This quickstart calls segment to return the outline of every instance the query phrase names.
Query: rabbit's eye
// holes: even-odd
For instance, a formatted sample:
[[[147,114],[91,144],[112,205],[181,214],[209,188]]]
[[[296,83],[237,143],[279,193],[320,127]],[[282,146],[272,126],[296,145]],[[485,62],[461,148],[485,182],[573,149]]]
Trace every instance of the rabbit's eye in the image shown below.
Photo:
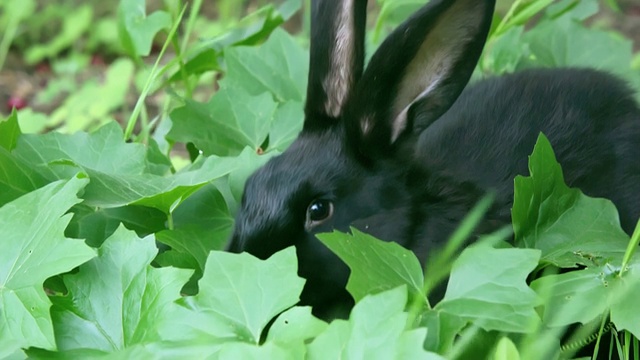
[[[305,226],[307,230],[310,230],[317,226],[321,224],[328,219],[333,215],[333,204],[331,201],[322,199],[316,199],[310,203],[307,209],[306,220]]]

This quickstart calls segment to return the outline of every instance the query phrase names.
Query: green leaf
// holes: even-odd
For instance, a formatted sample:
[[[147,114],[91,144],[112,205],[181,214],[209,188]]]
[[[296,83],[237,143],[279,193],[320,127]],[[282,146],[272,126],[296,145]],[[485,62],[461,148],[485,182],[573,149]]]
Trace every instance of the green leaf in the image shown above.
[[[352,235],[336,232],[317,235],[318,239],[347,264],[352,271],[347,284],[347,289],[357,302],[366,296],[395,288],[401,285],[406,285],[412,295],[422,297],[421,292],[424,279],[419,261],[413,253],[394,242],[384,242],[376,239],[371,236],[352,228]]]
[[[293,101],[285,103],[277,109],[274,115],[269,132],[269,144],[267,150],[276,150],[282,152],[295,140],[302,129],[303,122],[300,120],[304,118],[303,107],[301,103]]]
[[[527,44],[522,41],[524,26],[516,26],[510,28],[501,35],[496,38],[492,38],[491,45],[481,59],[482,69],[490,71],[493,74],[499,74],[512,73],[518,70],[523,60],[527,58],[530,52]]]
[[[152,237],[141,239],[121,226],[100,248],[98,257],[81,266],[78,274],[64,276],[64,281],[69,293],[66,297],[53,297],[54,305],[52,309],[57,344],[61,350],[88,349],[107,351],[121,350],[132,345],[160,341],[166,338],[159,335],[159,327],[170,327],[167,307],[180,297],[180,289],[190,276],[190,271],[167,268],[155,269],[149,265],[157,251]]]
[[[22,133],[40,133],[44,131],[47,127],[49,122],[49,116],[50,115],[35,111],[31,108],[25,108],[20,110],[18,120]],[[55,94],[58,95],[60,91],[56,91]]]
[[[270,328],[268,336],[264,343],[260,345],[229,339],[219,345],[219,358],[238,359],[302,359],[305,357],[306,347],[305,340],[312,338],[322,331],[327,327],[326,323],[312,316],[310,307],[293,307],[278,316]]]
[[[526,281],[528,275],[537,266],[540,255],[539,250],[523,249],[495,249],[485,246],[473,246],[464,250],[453,266],[445,295],[442,301],[435,306],[434,310],[447,313],[473,323],[486,330],[494,330],[519,333],[528,332],[538,323],[539,319],[534,308],[539,302],[535,292],[528,287]]]
[[[280,154],[278,153],[280,152],[274,151],[261,155],[258,154],[250,148],[245,148],[241,154],[237,157],[238,167],[233,171],[229,175],[225,190],[228,190],[233,199],[230,199],[225,196],[229,205],[230,212],[234,214],[238,204],[240,203],[246,181],[258,168],[264,165],[267,161]]]
[[[494,351],[491,360],[520,360],[520,355],[514,343],[508,337],[504,336],[499,341]]]
[[[160,254],[156,260],[164,266],[188,267],[196,270],[193,280],[199,279],[205,266],[208,255],[213,250],[222,250],[230,237],[234,221],[223,196],[214,184],[208,184],[199,190],[180,205],[173,213],[173,228],[164,230],[155,234],[157,240],[171,247],[169,251]]]
[[[210,40],[205,41],[197,47],[188,51],[186,57],[190,59],[185,63],[183,68],[177,71],[171,78],[172,81],[179,79],[181,75],[181,71],[185,71],[189,74],[199,74],[206,71],[213,70],[220,70],[218,62],[219,58],[226,48],[233,46],[244,45],[257,45],[261,43],[270,36],[273,31],[277,29],[280,25],[293,16],[300,9],[302,1],[298,0],[286,0],[277,8],[272,4],[268,4],[234,24],[222,34],[217,36]]]
[[[208,104],[201,104],[187,99],[185,106],[177,109],[170,114],[174,124],[167,137],[175,141],[194,143],[206,155],[237,156],[246,146],[257,151],[268,135],[276,111],[277,105],[269,94],[263,94],[253,97],[240,87],[234,87],[222,86]]]
[[[250,360],[275,359],[292,360],[297,359],[293,356],[292,352],[273,343],[267,343],[261,346],[255,346],[257,345],[241,342],[230,342],[223,345],[220,350],[219,357],[222,359],[245,359]]]
[[[65,214],[69,208],[80,201],[75,195],[87,184],[87,180],[75,177],[68,181],[58,181],[21,197],[0,208],[0,277],[0,342],[4,345],[9,344],[13,349],[33,346],[48,349],[55,349],[53,326],[49,311],[50,303],[43,289],[43,282],[49,277],[70,270],[95,256],[95,252],[81,241],[65,238],[63,232],[71,217]]]
[[[84,168],[94,182],[93,186],[88,186],[84,196],[86,204],[101,207],[117,207],[131,204],[152,207],[162,211],[167,214],[171,212],[171,209],[209,182],[224,176],[233,170],[236,165],[233,158],[208,157],[178,172],[170,177],[163,177],[151,174],[130,175],[112,175]]]
[[[325,330],[328,325],[323,321],[316,318],[311,314],[311,307],[306,307],[296,306],[280,314],[271,326],[267,337],[267,341],[272,341],[284,344],[291,343],[297,341],[303,341],[314,337],[321,332]]]
[[[305,96],[308,67],[307,63],[308,53],[297,44],[291,35],[287,34],[284,30],[277,29],[263,45],[256,47],[236,47],[228,49],[225,53],[225,58],[227,66],[227,77],[222,81],[230,87],[242,87],[250,94],[255,96],[266,92],[271,93],[278,102],[284,102],[290,100],[302,102]]]
[[[633,83],[637,84],[640,79],[640,73],[631,70],[631,64],[633,56],[633,42],[626,38],[615,33],[598,29],[587,28],[578,21],[590,16],[597,8],[597,1],[579,1],[576,7],[556,18],[545,19],[524,35],[523,40],[530,48],[534,56],[531,60],[531,66],[556,67],[568,66],[577,67],[593,67],[609,71],[619,75]]]
[[[621,276],[615,278],[620,284],[620,289],[614,296],[614,303],[611,310],[611,319],[618,330],[626,330],[632,333],[636,339],[640,339],[640,313],[638,310],[638,304],[637,299],[640,299],[640,259],[637,255],[634,262],[632,262]]]
[[[588,266],[602,264],[609,259],[622,259],[629,238],[620,228],[617,210],[609,200],[586,197],[580,190],[568,188],[565,184],[560,164],[556,160],[549,141],[541,134],[529,159],[530,177],[517,176],[515,180],[514,202],[512,216],[516,241],[519,245],[542,250],[542,261],[561,267],[573,267],[579,264]]]
[[[65,231],[65,235],[74,238],[79,238],[86,239],[87,244],[93,247],[98,247],[103,243],[105,239],[112,235],[121,224],[125,225],[128,229],[136,231],[139,235],[144,236],[165,229],[166,215],[157,209],[140,206],[129,206],[114,208],[96,208],[81,204],[71,209],[74,215],[69,225]]]
[[[268,4],[262,7],[238,21],[233,27],[214,39],[211,43],[216,45],[219,48],[235,45],[255,45],[260,43],[267,39],[271,33],[278,29],[278,27],[293,16],[300,8],[302,4],[302,0],[285,0],[281,5],[276,8],[273,4]]]
[[[237,341],[258,344],[263,331],[272,318],[281,312],[297,303],[305,281],[297,275],[297,261],[294,248],[291,247],[275,254],[265,261],[260,260],[246,253],[236,254],[212,251],[205,266],[204,274],[199,283],[200,291],[196,296],[184,299],[181,303],[189,309],[188,313],[198,319],[195,323],[186,324],[193,331],[207,334],[215,339],[227,338]]]
[[[543,321],[550,326],[565,326],[575,323],[589,323],[610,309],[611,319],[619,330],[629,330],[635,337],[640,337],[640,315],[638,311],[637,297],[640,293],[640,260],[636,257],[620,276],[620,268],[610,264],[585,269],[556,275],[549,275],[536,280],[532,283],[532,287],[545,299]]]
[[[304,358],[306,351],[306,341],[314,338],[319,334],[326,330],[328,324],[323,321],[316,318],[311,314],[311,308],[296,306],[286,311],[278,316],[270,328],[266,341],[273,342],[286,349],[288,349],[293,358],[298,359]]]
[[[160,30],[171,28],[171,17],[166,11],[157,11],[147,16],[145,9],[146,5],[144,0],[121,0],[118,9],[119,33],[123,45],[132,56],[136,57],[149,55],[151,50],[153,39]]]
[[[597,0],[562,0],[551,5],[547,8],[545,16],[550,19],[555,19],[562,16],[575,20],[585,20],[597,13],[599,9],[599,5]]]
[[[18,123],[18,117],[16,111],[14,107],[11,114],[7,119],[0,120],[0,147],[1,147],[9,151],[13,150],[21,133],[20,127]]]
[[[175,110],[171,114],[173,126],[167,137],[173,140],[181,142],[192,142],[207,155],[214,154],[223,156],[239,154],[247,146],[257,151],[283,150],[293,141],[301,129],[303,120],[302,103],[305,91],[307,69],[306,64],[307,54],[286,32],[278,30],[274,32],[267,42],[257,47],[240,47],[226,50],[225,57],[228,70],[225,77],[221,82],[219,90],[207,104],[186,100],[184,106]],[[269,135],[269,145],[267,149],[260,148]]]
[[[355,305],[348,322],[341,320],[333,321],[324,332],[317,336],[308,346],[308,359],[336,359],[340,358],[357,359],[399,359],[403,358],[420,359],[441,359],[441,357],[433,353],[426,352],[422,347],[426,333],[425,328],[409,331],[405,330],[407,324],[408,314],[403,312],[407,299],[407,290],[404,285],[400,287],[374,295],[367,296]]]
[[[46,177],[52,180],[66,178],[80,170],[88,174],[91,180],[83,195],[86,205],[107,208],[129,205],[142,205],[155,208],[168,214],[171,209],[207,183],[227,174],[236,167],[234,159],[209,157],[199,161],[173,175],[165,177],[157,175],[159,164],[151,161],[143,145],[139,144],[128,144],[124,142],[121,128],[115,123],[109,123],[91,134],[79,133],[68,135],[53,133],[42,135],[23,135],[22,140],[14,152],[20,158],[27,162],[31,162]]]
[[[457,316],[457,315],[435,310],[430,310],[423,313],[420,324],[429,330],[427,338],[425,339],[424,346],[426,350],[443,354],[449,352],[453,346],[455,340],[457,339],[458,335],[467,323],[467,320]]]
[[[145,149],[142,144],[124,143],[121,127],[115,122],[110,122],[92,133],[79,132],[69,135],[52,132],[42,135],[25,134],[21,137],[21,141],[15,151],[15,155],[39,167],[44,175],[52,179],[64,178],[78,170],[48,166],[53,162],[65,160],[71,160],[79,166],[107,173],[126,174],[133,175],[146,172]]]
[[[12,155],[9,151],[0,146],[0,206],[18,198],[19,197],[45,185],[49,182],[28,164]]]

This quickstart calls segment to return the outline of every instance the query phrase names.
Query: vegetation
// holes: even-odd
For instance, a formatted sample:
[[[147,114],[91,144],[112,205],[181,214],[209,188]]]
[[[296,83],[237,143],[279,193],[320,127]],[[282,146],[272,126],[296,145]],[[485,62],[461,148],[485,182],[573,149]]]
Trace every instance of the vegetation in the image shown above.
[[[13,110],[0,117],[0,269],[0,358],[189,358],[430,359],[451,358],[532,359],[570,358],[592,339],[608,356],[640,359],[640,258],[636,252],[640,239],[640,224],[631,238],[620,229],[616,208],[607,200],[589,198],[566,185],[550,144],[542,134],[529,160],[530,176],[515,178],[513,226],[484,237],[468,249],[459,249],[491,203],[491,195],[477,204],[443,251],[433,255],[424,274],[415,256],[395,243],[382,242],[360,232],[322,234],[319,239],[353,269],[347,288],[358,302],[348,319],[327,323],[312,316],[310,308],[295,306],[305,281],[297,275],[296,253],[291,247],[263,262],[247,254],[231,254],[220,251],[228,240],[245,178],[265,161],[284,150],[295,138],[302,124],[308,58],[305,7],[300,0],[285,0],[277,5],[260,2],[216,1],[213,11],[217,21],[208,20],[201,0],[186,4],[176,0],[145,4],[145,0],[123,0],[113,9],[104,9],[97,1],[40,6],[33,0],[0,2],[0,70],[12,53],[21,54],[24,64],[51,72],[47,84],[31,103],[12,98]],[[587,23],[602,5],[597,0],[516,0],[503,15],[497,16],[484,54],[474,76],[478,78],[538,66],[589,66],[614,71],[640,90],[640,56],[633,54],[632,42],[619,34]],[[368,42],[369,54],[394,26],[424,2],[414,0],[380,0]],[[431,305],[426,295],[447,275],[450,281],[443,301]],[[50,112],[33,110],[54,103]],[[96,76],[87,69],[104,69]],[[247,5],[251,12],[239,20]],[[513,233],[515,243],[505,242]],[[295,28],[293,35],[282,28]]]

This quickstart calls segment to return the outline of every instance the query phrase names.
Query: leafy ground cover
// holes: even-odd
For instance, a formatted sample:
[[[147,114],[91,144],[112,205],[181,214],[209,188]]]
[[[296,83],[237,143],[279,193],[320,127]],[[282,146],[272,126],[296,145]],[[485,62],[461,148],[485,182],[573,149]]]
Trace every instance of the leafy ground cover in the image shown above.
[[[0,129],[0,358],[248,358],[309,359],[470,358],[514,359],[570,357],[591,340],[606,344],[606,353],[640,359],[640,257],[635,253],[640,241],[640,228],[630,237],[620,229],[616,208],[607,200],[592,199],[566,186],[549,142],[542,134],[529,161],[530,175],[516,178],[512,226],[486,236],[464,250],[459,248],[491,202],[490,196],[475,207],[445,249],[435,255],[424,273],[414,255],[396,244],[381,242],[361,232],[321,234],[320,240],[346,262],[353,272],[346,287],[358,302],[348,318],[327,323],[312,316],[310,307],[295,306],[305,281],[297,275],[296,253],[291,247],[266,260],[220,251],[228,239],[244,182],[249,173],[291,144],[301,126],[308,57],[304,27],[298,36],[285,31],[305,8],[300,0],[287,0],[276,5],[252,2],[253,12],[238,21],[236,1],[222,1],[215,9],[219,22],[205,21],[203,2],[195,1],[188,7],[169,0],[146,12],[144,0],[122,1],[112,16],[100,16],[94,5],[45,10],[44,14],[66,13],[57,37],[36,46],[24,45],[47,26],[36,21],[28,32],[23,23],[35,19],[36,2],[2,3],[0,65],[10,51],[22,51],[26,62],[37,64],[45,58],[56,75],[48,81],[41,102],[63,90],[71,94],[46,113],[28,107],[2,115]],[[498,16],[475,77],[506,73],[533,66],[595,66],[619,74],[640,90],[640,62],[632,41],[593,22],[601,4],[595,0],[517,1]],[[372,50],[394,25],[421,5],[422,1],[380,1],[368,46]],[[101,47],[110,58],[99,81],[91,78],[80,86],[64,79],[92,59],[88,54]],[[443,300],[435,304],[428,303],[428,292],[447,275],[450,280]],[[565,329],[575,324],[584,324],[562,340]],[[613,335],[589,336],[610,328]],[[504,241],[514,234],[514,244]]]

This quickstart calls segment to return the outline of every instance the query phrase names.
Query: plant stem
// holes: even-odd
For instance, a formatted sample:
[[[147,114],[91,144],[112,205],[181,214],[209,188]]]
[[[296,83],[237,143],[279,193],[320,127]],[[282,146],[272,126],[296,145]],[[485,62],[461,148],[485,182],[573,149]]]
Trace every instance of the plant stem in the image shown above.
[[[515,11],[520,5],[522,2],[522,0],[515,0],[512,5],[509,9],[496,28],[492,36],[498,36],[504,31],[507,24],[510,19],[514,15]]]
[[[131,136],[140,113],[146,97],[150,91],[152,85],[156,77],[156,73],[159,63],[163,56],[167,48],[175,34],[184,14],[187,6],[185,5],[179,15],[172,27],[164,44],[154,64],[148,77],[142,92],[137,101],[132,114],[129,119],[124,134],[124,138],[126,142]]]
[[[636,225],[635,229],[629,242],[623,258],[621,268],[618,274],[618,277],[621,277],[624,272],[625,272],[632,257],[640,244],[640,218]]]

